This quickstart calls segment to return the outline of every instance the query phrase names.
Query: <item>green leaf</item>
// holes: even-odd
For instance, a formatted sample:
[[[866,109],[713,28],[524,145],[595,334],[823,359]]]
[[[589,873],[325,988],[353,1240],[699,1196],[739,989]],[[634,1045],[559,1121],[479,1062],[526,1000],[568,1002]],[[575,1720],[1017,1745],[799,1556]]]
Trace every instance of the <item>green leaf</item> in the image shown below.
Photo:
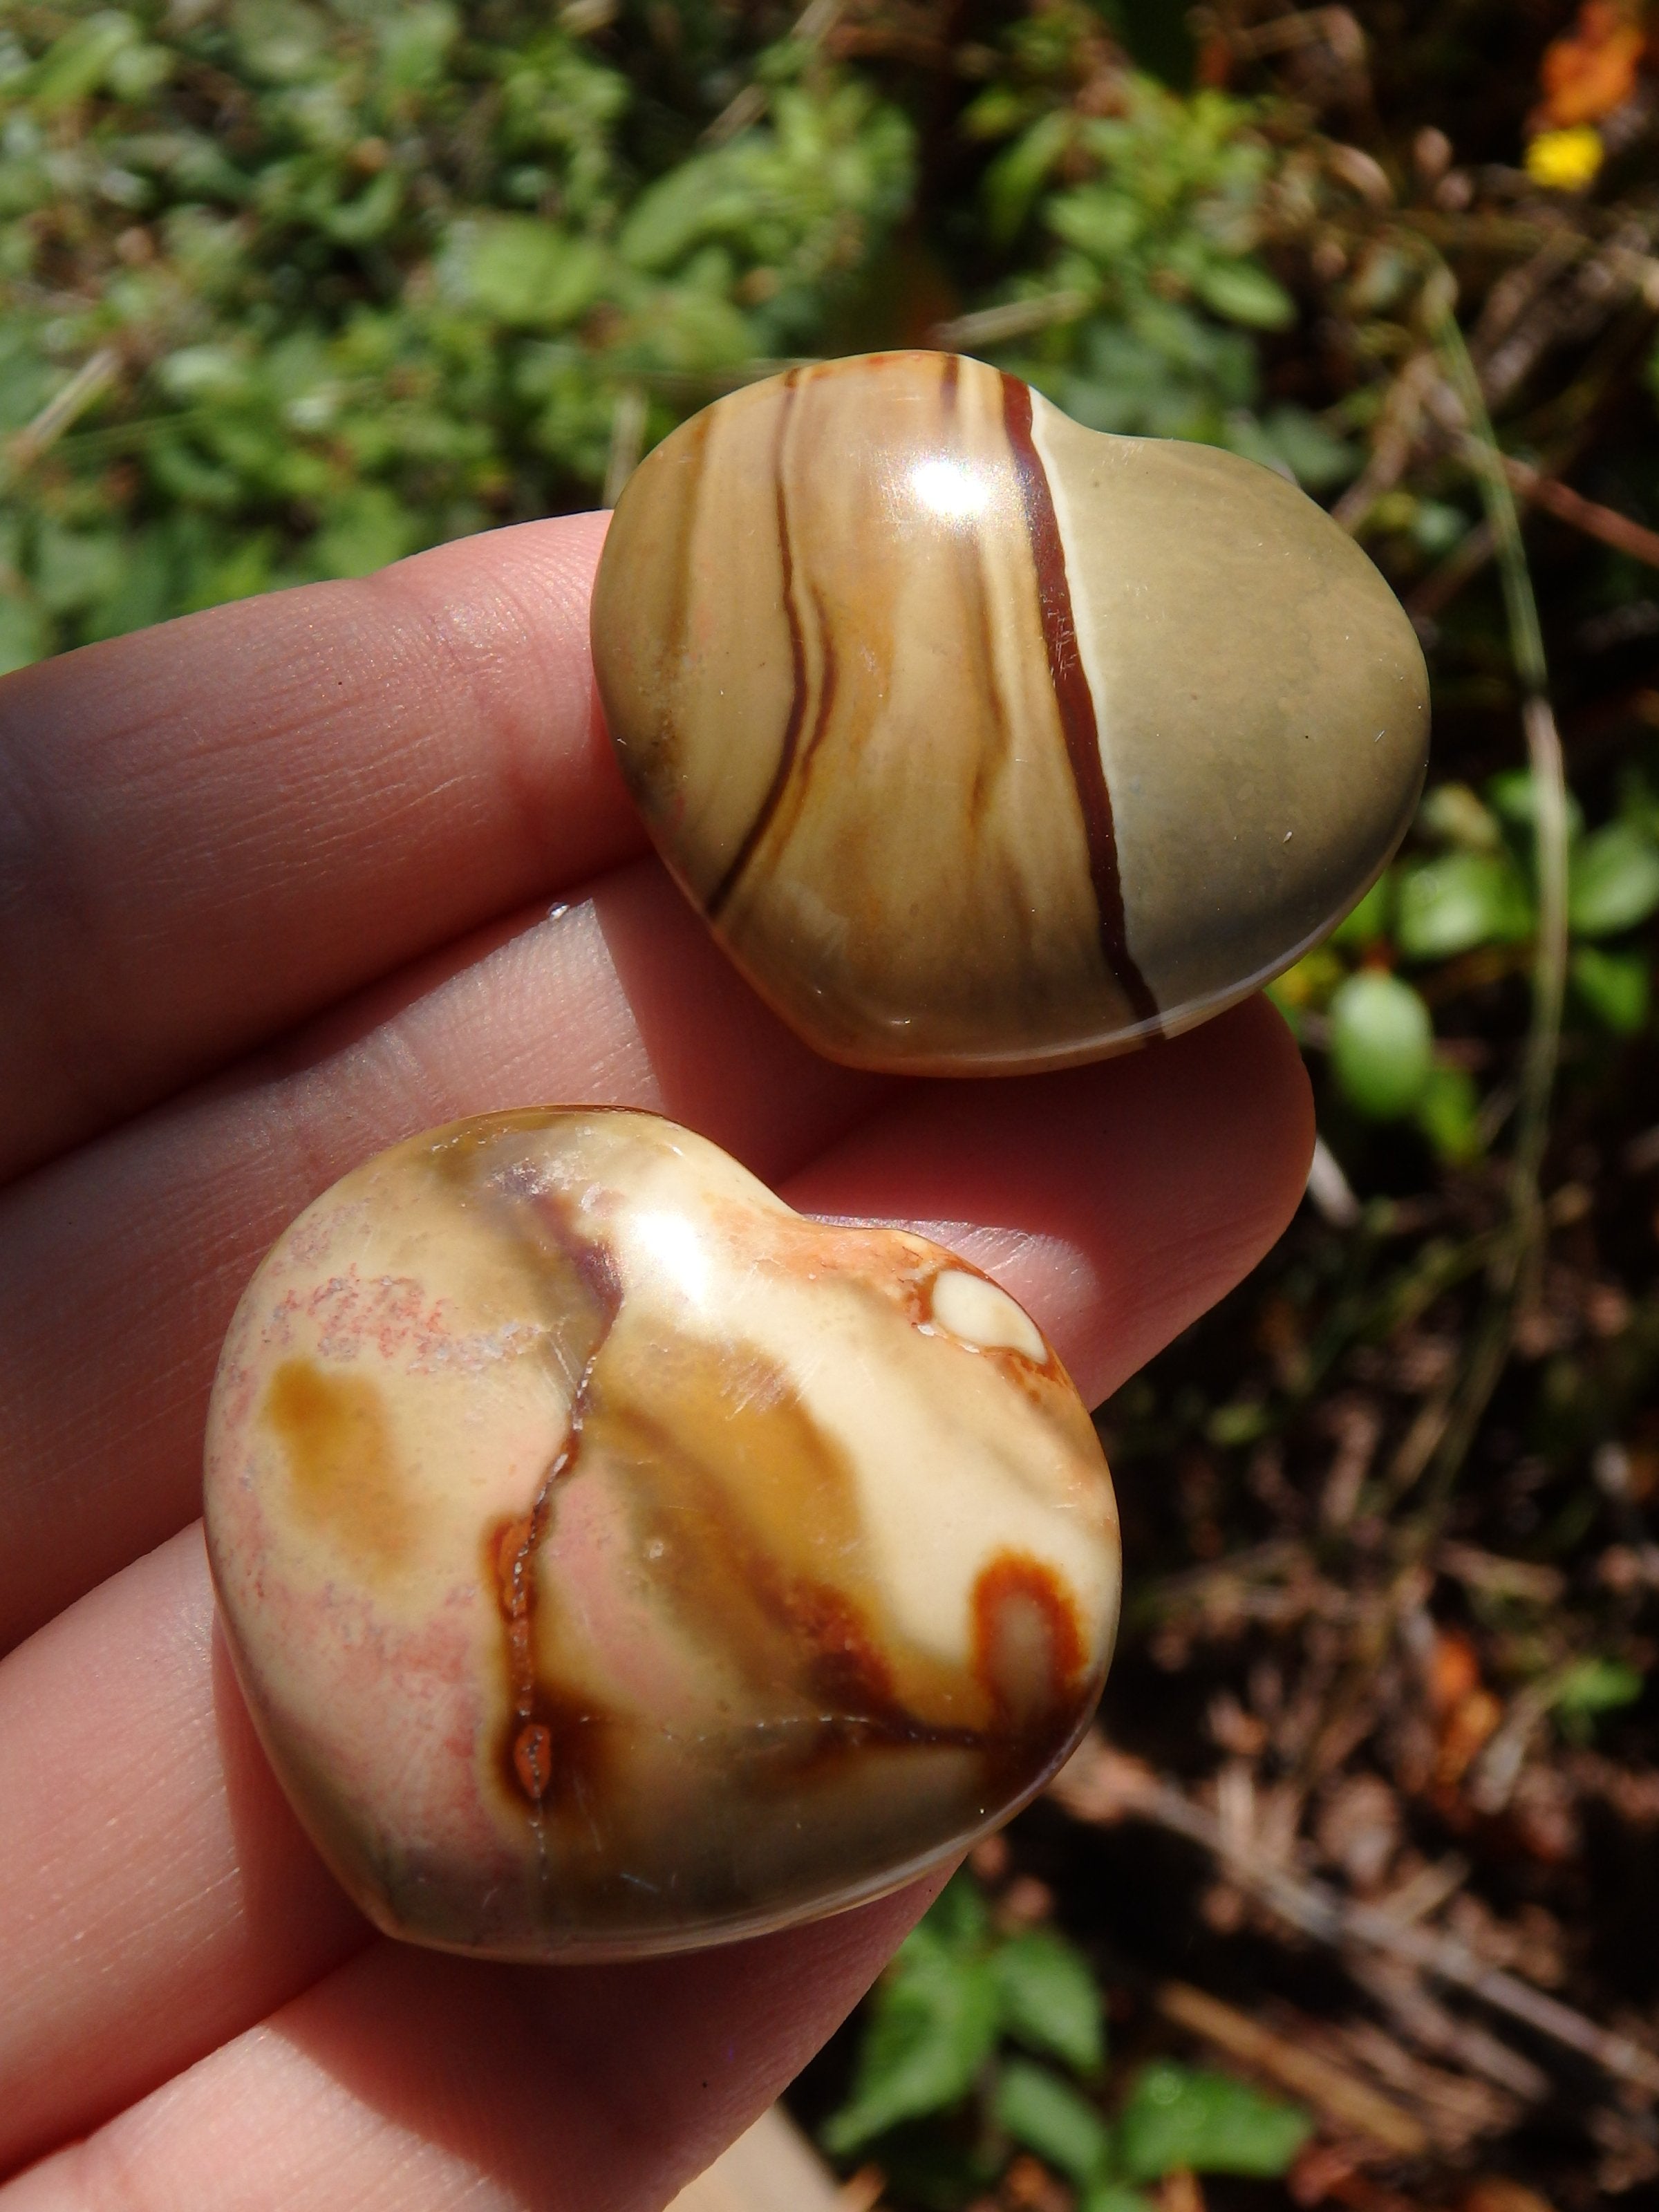
[[[1013,2139],[1080,2185],[1092,2179],[1104,2164],[1109,2137],[1103,2116],[1080,2093],[1048,2069],[1025,2059],[1010,2060],[1000,2073],[994,2097],[994,2118]]]
[[[1451,550],[1467,533],[1469,526],[1468,519],[1459,508],[1448,503],[1421,497],[1417,501],[1410,527],[1411,537],[1420,550],[1437,560]]]
[[[1395,941],[1404,957],[1418,960],[1442,959],[1488,943],[1524,942],[1535,927],[1532,905],[1525,884],[1514,861],[1504,853],[1461,850],[1407,865],[1400,871]]]
[[[1334,945],[1364,948],[1388,937],[1393,924],[1395,900],[1395,878],[1392,872],[1385,872],[1334,929],[1328,942]]]
[[[573,237],[556,225],[530,216],[499,216],[481,218],[458,227],[445,255],[445,263],[472,303],[501,322],[527,328],[554,328],[581,314],[598,297],[608,272],[608,258],[603,248],[590,240]]]
[[[1644,1687],[1644,1675],[1623,1661],[1602,1657],[1588,1657],[1571,1668],[1557,1688],[1553,1703],[1557,1712],[1587,1716],[1626,1706],[1640,1698]]]
[[[927,1912],[910,1941],[925,1936],[935,1940],[954,1951],[974,1951],[985,1944],[991,1929],[983,1893],[971,1875],[963,1869],[957,1874]]]
[[[336,204],[327,213],[322,226],[328,236],[342,245],[360,246],[382,235],[391,225],[402,205],[403,179],[394,169],[385,169],[353,200]]]
[[[0,676],[43,659],[52,649],[52,639],[51,627],[40,609],[20,597],[0,591]]]
[[[446,59],[459,32],[459,21],[454,9],[441,0],[424,0],[424,4],[404,5],[376,26],[385,78],[389,87],[405,90],[427,87],[441,81]]]
[[[1153,2201],[1140,2191],[1117,2181],[1098,2180],[1083,2192],[1077,2212],[1152,2212]]]
[[[1334,995],[1330,1008],[1332,1064],[1339,1085],[1347,1098],[1364,1115],[1384,1121],[1409,1113],[1423,1095],[1432,1070],[1432,1024],[1422,997],[1397,977],[1380,971],[1365,970],[1348,979]]]
[[[128,46],[138,45],[142,33],[131,16],[109,9],[92,14],[66,31],[52,46],[35,67],[27,88],[32,106],[39,114],[48,115],[78,104],[98,90],[114,61]]]
[[[1229,435],[1233,448],[1270,465],[1288,466],[1300,487],[1311,492],[1321,492],[1348,480],[1355,474],[1359,457],[1355,447],[1335,434],[1309,410],[1291,404],[1273,408],[1254,426],[1255,441]]]
[[[1502,834],[1492,811],[1466,783],[1449,782],[1437,786],[1425,793],[1419,811],[1419,827],[1426,834],[1468,850],[1498,854],[1502,848]]]
[[[1149,2067],[1139,2075],[1121,2116],[1116,2134],[1117,2163],[1132,2181],[1153,2181],[1177,2169],[1273,2179],[1285,2173],[1312,2131],[1312,2122],[1302,2110],[1267,2098],[1225,2075],[1164,2062]]]
[[[1631,821],[1615,821],[1583,838],[1572,851],[1570,866],[1568,906],[1570,925],[1574,935],[1594,938],[1614,935],[1636,926],[1659,908],[1659,848],[1644,830]]]
[[[1486,780],[1486,795],[1497,816],[1512,830],[1526,832],[1528,842],[1535,827],[1536,803],[1534,781],[1530,769],[1520,768],[1501,771]],[[1583,811],[1571,789],[1565,793],[1568,836],[1572,841],[1582,834],[1583,824]]]
[[[252,76],[275,83],[299,82],[319,76],[330,41],[330,24],[321,12],[299,0],[234,0],[231,12],[231,25],[240,59]]]
[[[1093,2074],[1102,2066],[1104,2056],[1103,2018],[1100,1994],[1090,1966],[1081,1954],[1058,1935],[1040,1928],[1013,1936],[998,1947],[992,1958],[1005,2031],[1033,2049],[1059,2057],[1081,2074]]]
[[[420,535],[420,522],[401,507],[394,495],[384,486],[371,484],[356,488],[337,503],[326,523],[312,541],[312,555],[318,575],[329,578],[361,577],[387,565],[414,550]]]
[[[1002,245],[1014,238],[1027,218],[1043,183],[1065,155],[1073,135],[1073,118],[1068,111],[1058,110],[1042,117],[989,165],[981,185],[991,238]]]
[[[1295,301],[1273,276],[1253,263],[1241,260],[1208,264],[1199,270],[1194,280],[1194,289],[1203,303],[1224,319],[1255,328],[1279,330],[1288,326],[1296,318]]]
[[[943,1926],[921,1923],[907,1939],[873,1996],[849,2101],[824,2124],[821,2141],[834,2155],[849,2155],[890,2127],[955,2106],[971,2089],[995,2046],[999,2011],[996,1985],[985,1957],[963,1947],[960,1899]]]
[[[1570,964],[1570,977],[1577,995],[1597,1021],[1616,1036],[1632,1036],[1640,1032],[1648,1021],[1651,999],[1651,977],[1650,957],[1640,950],[1609,951],[1594,945],[1575,948]]]
[[[69,614],[93,605],[118,588],[131,550],[117,530],[70,531],[48,520],[42,523],[38,535],[33,580],[41,604],[52,614]]]
[[[1466,1164],[1479,1158],[1483,1148],[1480,1124],[1480,1091],[1472,1075],[1465,1068],[1437,1064],[1432,1069],[1413,1109],[1413,1118],[1439,1158],[1453,1164]]]

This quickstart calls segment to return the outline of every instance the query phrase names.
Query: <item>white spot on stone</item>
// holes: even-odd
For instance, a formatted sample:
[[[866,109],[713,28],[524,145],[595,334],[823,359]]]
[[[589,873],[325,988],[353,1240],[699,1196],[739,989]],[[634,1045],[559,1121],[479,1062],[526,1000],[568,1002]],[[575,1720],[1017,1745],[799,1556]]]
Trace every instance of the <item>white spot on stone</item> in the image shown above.
[[[1005,1291],[981,1278],[957,1269],[946,1269],[933,1279],[931,1304],[932,1318],[938,1326],[963,1341],[981,1349],[1007,1349],[1018,1352],[1039,1364],[1047,1364],[1048,1354],[1041,1334],[1033,1322]]]
[[[990,501],[990,488],[985,476],[958,461],[936,458],[920,464],[910,471],[911,489],[922,506],[939,518],[952,520],[972,519],[983,512]]]

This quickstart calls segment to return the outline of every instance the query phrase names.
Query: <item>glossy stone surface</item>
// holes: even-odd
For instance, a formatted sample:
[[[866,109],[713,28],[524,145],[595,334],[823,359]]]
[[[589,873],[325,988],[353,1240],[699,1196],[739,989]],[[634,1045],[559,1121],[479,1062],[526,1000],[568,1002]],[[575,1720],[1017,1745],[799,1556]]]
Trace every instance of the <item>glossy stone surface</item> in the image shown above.
[[[1089,432],[1014,379],[957,356],[910,352],[798,369],[725,398],[678,429],[641,464],[617,506],[597,581],[592,635],[599,687],[623,770],[664,858],[750,981],[812,1045],[851,1063],[927,1073],[991,1073],[1078,1062],[1192,1025],[1249,993],[1329,930],[1380,872],[1412,817],[1426,759],[1427,677],[1412,626],[1372,563],[1311,501],[1270,471],[1206,447]]]
[[[493,1115],[410,1139],[344,1177],[285,1232],[250,1285],[225,1343],[210,1420],[205,1504],[210,1559],[235,1666],[266,1748],[301,1816],[348,1891],[390,1933],[520,1960],[629,1954],[686,1947],[831,1911],[894,1887],[1006,1817],[1051,1774],[1088,1720],[1103,1677],[1115,1621],[1120,1561],[1110,1482],[1088,1413],[1035,1323],[976,1269],[917,1235],[805,1220],[709,1143],[652,1115],[580,1108]]]

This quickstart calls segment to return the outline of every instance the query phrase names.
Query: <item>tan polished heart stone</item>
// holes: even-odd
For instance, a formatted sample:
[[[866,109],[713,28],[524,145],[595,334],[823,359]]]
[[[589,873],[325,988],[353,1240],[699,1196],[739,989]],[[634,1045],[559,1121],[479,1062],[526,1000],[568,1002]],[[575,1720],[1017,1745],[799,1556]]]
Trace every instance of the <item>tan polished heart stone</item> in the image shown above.
[[[1087,431],[1016,379],[954,355],[902,352],[801,368],[723,398],[674,432],[640,466],[617,507],[596,584],[592,633],[599,684],[622,769],[664,859],[753,986],[820,1051],[857,1064],[926,1073],[993,1073],[1079,1062],[1191,1025],[1245,996],[1327,933],[1378,875],[1410,821],[1425,770],[1427,676],[1412,626],[1373,564],[1315,504],[1272,471],[1210,447]]]
[[[305,1824],[348,1891],[389,1933],[518,1960],[621,1955],[686,1947],[819,1914],[883,1892],[965,1845],[1031,1796],[1076,1741],[1099,1693],[1116,1620],[1120,1555],[1109,1480],[1089,1416],[1042,1333],[1004,1291],[920,1235],[804,1219],[708,1142],[648,1114],[559,1109],[489,1115],[409,1140],[347,1176],[294,1223],[264,1262],[236,1312],[216,1382],[207,1445],[206,1513],[211,1566],[238,1674],[269,1755]]]

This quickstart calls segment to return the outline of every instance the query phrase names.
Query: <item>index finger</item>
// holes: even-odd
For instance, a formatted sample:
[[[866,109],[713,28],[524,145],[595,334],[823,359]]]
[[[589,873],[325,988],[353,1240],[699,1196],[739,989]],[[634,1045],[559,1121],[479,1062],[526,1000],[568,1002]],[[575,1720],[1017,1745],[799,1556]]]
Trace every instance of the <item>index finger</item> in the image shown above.
[[[364,581],[313,586],[210,611],[24,670],[0,683],[0,1023],[29,1081],[0,1100],[0,1176],[62,1150],[422,951],[599,870],[645,843],[605,741],[588,661],[586,605],[606,518],[591,514],[507,529],[421,554]]]

